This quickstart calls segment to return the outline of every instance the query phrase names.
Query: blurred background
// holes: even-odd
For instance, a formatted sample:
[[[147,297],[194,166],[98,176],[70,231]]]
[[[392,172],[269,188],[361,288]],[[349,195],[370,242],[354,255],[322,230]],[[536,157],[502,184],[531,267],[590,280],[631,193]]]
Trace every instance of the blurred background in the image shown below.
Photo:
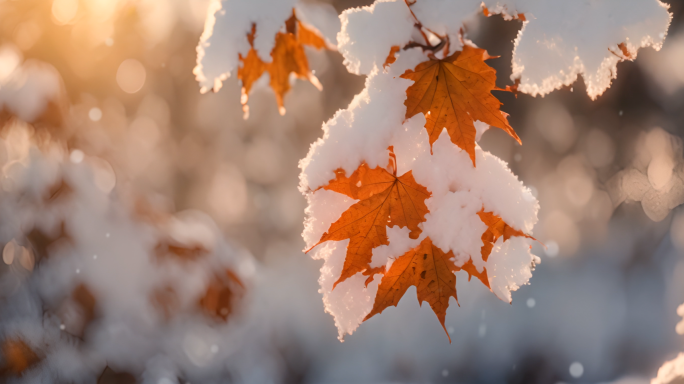
[[[317,281],[321,264],[301,252],[305,200],[298,190],[298,161],[305,156],[311,143],[322,135],[321,125],[363,89],[365,78],[347,73],[337,52],[307,50],[310,64],[323,86],[321,93],[308,82],[297,81],[285,99],[287,114],[281,117],[269,87],[256,88],[250,97],[251,117],[243,121],[238,80],[231,76],[218,93],[202,95],[192,73],[209,0],[0,0],[0,97],[1,138],[9,143],[10,126],[20,121],[30,123],[33,140],[60,141],[72,164],[91,157],[97,186],[107,193],[143,196],[164,212],[201,211],[208,214],[231,246],[250,256],[256,266],[237,322],[242,322],[240,346],[224,356],[223,374],[191,382],[320,383],[649,383],[662,363],[684,350],[684,339],[675,332],[678,305],[684,302],[684,187],[684,1],[668,0],[674,19],[662,51],[643,49],[636,60],[619,63],[617,78],[608,92],[591,102],[581,80],[544,98],[497,93],[524,145],[520,146],[499,129],[486,132],[479,145],[503,159],[538,197],[541,207],[534,235],[548,247],[534,246],[542,260],[529,284],[513,294],[512,306],[498,300],[480,285],[458,279],[460,307],[450,306],[446,323],[453,342],[449,344],[428,306],[420,308],[409,292],[398,306],[371,320],[340,344],[332,318],[324,312]],[[480,15],[466,24],[466,33],[477,45],[502,58],[488,62],[497,70],[499,86],[510,85],[512,42],[523,23]],[[370,4],[371,0],[328,0],[338,10]],[[0,301],[0,324],[11,315],[7,290]],[[13,274],[13,260],[3,256],[2,274]],[[5,375],[0,382],[22,382],[23,373]],[[180,372],[170,382],[184,383],[193,374]],[[140,371],[130,371],[129,382],[144,382]],[[8,143],[2,157],[5,165],[11,151]],[[20,86],[16,86],[16,70],[23,73]],[[47,102],[36,102],[37,93]]]

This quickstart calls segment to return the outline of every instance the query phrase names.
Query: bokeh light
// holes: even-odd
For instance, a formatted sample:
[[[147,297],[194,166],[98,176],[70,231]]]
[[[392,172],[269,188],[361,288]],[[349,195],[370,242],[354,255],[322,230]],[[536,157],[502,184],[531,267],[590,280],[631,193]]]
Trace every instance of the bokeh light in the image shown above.
[[[119,66],[116,75],[116,80],[121,89],[125,92],[131,94],[135,93],[141,90],[145,83],[146,77],[146,71],[144,66],[137,59],[125,59]]]
[[[79,0],[53,0],[52,5],[52,15],[55,21],[58,25],[62,25],[70,23],[76,16],[79,8]]]

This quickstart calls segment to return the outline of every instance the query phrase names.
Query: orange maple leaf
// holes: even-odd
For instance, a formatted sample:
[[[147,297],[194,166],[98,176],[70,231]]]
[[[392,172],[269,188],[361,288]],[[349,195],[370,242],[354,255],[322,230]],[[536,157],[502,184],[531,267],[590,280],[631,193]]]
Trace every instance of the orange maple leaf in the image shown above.
[[[221,320],[226,321],[235,308],[236,304],[243,294],[245,287],[240,278],[230,269],[226,269],[223,274],[217,274],[210,283],[204,294],[198,302],[206,314]]]
[[[0,379],[7,378],[7,374],[16,375],[20,374],[40,361],[40,357],[22,340],[17,338],[17,339],[8,338],[3,341],[0,348],[5,362],[0,367]]]
[[[453,261],[454,255],[452,251],[446,253],[441,249],[433,244],[430,238],[426,237],[419,246],[407,252],[395,260],[380,282],[373,307],[370,312],[364,319],[364,322],[390,306],[396,306],[410,286],[416,286],[419,305],[426,300],[434,311],[451,342],[450,337],[445,326],[445,319],[450,297],[454,297],[458,301],[456,289],[456,276],[454,272],[464,270],[469,273],[469,280],[472,275],[476,275],[489,289],[489,282],[485,268],[481,273],[477,271],[471,259],[461,267],[457,267]]]
[[[475,166],[475,144],[476,130],[473,122],[477,120],[493,126],[501,128],[520,143],[520,139],[507,121],[507,115],[499,109],[502,103],[491,94],[491,90],[503,90],[495,86],[496,71],[484,63],[490,57],[485,50],[466,46],[462,50],[440,60],[433,57],[417,66],[414,70],[408,70],[400,77],[413,80],[414,84],[407,89],[406,108],[406,119],[410,118],[419,113],[423,113],[426,118],[425,128],[428,130],[430,146],[439,138],[443,128],[447,129],[452,142],[467,152]]]
[[[275,45],[271,52],[272,63],[263,62],[254,47],[254,38],[256,34],[256,25],[252,25],[252,31],[247,37],[251,48],[245,57],[239,56],[241,65],[238,69],[238,77],[242,82],[241,101],[246,119],[249,115],[248,98],[254,83],[267,71],[270,76],[270,85],[274,92],[281,116],[285,113],[284,102],[284,96],[290,89],[290,73],[299,78],[309,81],[321,91],[322,87],[318,80],[311,72],[303,45],[309,45],[317,49],[325,48],[327,46],[324,40],[297,20],[293,10],[293,15],[285,22],[286,33],[278,32],[275,37]]]
[[[318,50],[326,48],[327,44],[324,39],[315,32],[307,28],[299,21],[297,21],[297,38],[300,44],[304,45],[308,45]]]
[[[386,228],[394,226],[407,227],[410,231],[409,237],[416,240],[422,231],[417,225],[425,220],[425,216],[429,211],[424,201],[432,195],[426,188],[416,182],[410,171],[397,178],[394,154],[390,146],[390,166],[392,173],[379,166],[372,169],[364,162],[349,178],[342,169],[335,170],[336,178],[321,188],[344,194],[359,201],[346,210],[337,221],[333,223],[315,246],[327,241],[338,241],[349,239],[345,261],[340,277],[334,284],[333,288],[338,284],[357,273],[370,269],[373,248],[389,244]]]
[[[396,60],[396,56],[394,55],[400,51],[400,47],[398,46],[392,46],[388,55],[383,65],[383,69],[390,65],[394,63]]]
[[[471,258],[465,264],[460,267],[460,269],[468,273],[468,281],[470,281],[473,276],[479,279],[485,286],[491,290],[491,286],[490,286],[487,272],[486,267],[483,267],[483,271],[479,272],[475,266]]]
[[[486,263],[495,243],[502,235],[505,242],[512,237],[515,236],[525,237],[533,240],[537,240],[535,238],[522,232],[510,226],[500,217],[490,212],[485,212],[483,208],[478,214],[480,218],[488,228],[483,234],[481,239],[484,245],[481,249],[482,258]]]

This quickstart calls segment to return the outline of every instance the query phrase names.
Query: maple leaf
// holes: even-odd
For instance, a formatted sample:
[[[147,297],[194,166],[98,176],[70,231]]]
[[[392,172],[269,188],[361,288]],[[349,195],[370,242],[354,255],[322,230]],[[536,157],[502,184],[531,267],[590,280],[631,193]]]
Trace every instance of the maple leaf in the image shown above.
[[[471,257],[465,264],[460,267],[460,269],[468,273],[468,282],[474,276],[484,284],[487,288],[491,290],[491,286],[490,286],[487,272],[486,267],[483,267],[483,271],[479,272],[475,266]]]
[[[500,110],[501,102],[491,94],[491,90],[503,90],[495,86],[496,71],[484,63],[490,57],[485,50],[465,45],[462,50],[440,60],[433,57],[417,66],[414,70],[408,70],[400,77],[415,81],[407,90],[406,107],[406,119],[423,112],[426,118],[425,128],[427,129],[431,146],[438,139],[444,128],[446,128],[453,143],[467,152],[475,166],[475,142],[476,130],[473,122],[478,120],[505,131],[520,143],[520,139],[507,121],[507,115]]]
[[[400,47],[398,46],[392,46],[388,55],[383,65],[383,69],[390,65],[394,63],[396,60],[396,56],[394,55],[400,51]]]
[[[474,275],[480,279],[489,289],[489,282],[485,268],[481,273],[477,271],[471,259],[460,268],[453,263],[454,255],[452,251],[446,252],[433,244],[431,238],[427,237],[416,247],[395,260],[380,282],[373,307],[370,312],[364,319],[364,322],[390,306],[396,306],[410,286],[416,286],[419,304],[425,301],[429,304],[437,316],[451,343],[451,339],[445,327],[445,319],[450,297],[454,297],[458,303],[456,288],[456,276],[454,272],[461,270],[468,272],[469,278]],[[375,273],[382,273],[384,270]]]
[[[275,44],[270,54],[272,59],[270,63],[262,61],[254,47],[254,38],[256,34],[256,25],[252,24],[252,30],[247,37],[250,45],[250,49],[245,57],[239,56],[241,65],[238,69],[238,79],[242,80],[241,101],[246,119],[249,115],[248,98],[254,83],[267,71],[270,76],[270,85],[275,93],[280,115],[285,114],[284,101],[284,96],[290,89],[290,73],[299,78],[309,81],[321,91],[322,86],[316,77],[311,73],[303,46],[308,45],[320,50],[327,46],[324,40],[314,32],[303,25],[296,17],[293,10],[293,14],[285,23],[285,33],[279,31],[275,37]]]
[[[384,275],[386,272],[386,267],[384,264],[383,266],[366,269],[362,274],[368,277],[365,282],[365,287],[367,287],[374,279],[374,275],[379,274]]]
[[[201,245],[195,244],[183,244],[172,239],[167,240],[163,240],[158,243],[154,249],[154,252],[158,260],[168,260],[173,259],[183,261],[195,261],[207,256],[210,251]]]
[[[40,361],[40,357],[21,339],[16,339],[8,338],[3,341],[0,347],[4,361],[3,365],[0,368],[0,379],[6,378],[9,374],[14,375],[18,375],[30,368]]]
[[[235,308],[236,304],[243,294],[245,287],[240,278],[230,269],[226,269],[223,274],[217,274],[207,288],[205,294],[199,299],[199,305],[207,315],[221,320],[226,321]]]
[[[446,332],[445,321],[446,311],[449,305],[449,298],[454,297],[457,301],[456,282],[456,277],[453,271],[457,269],[452,260],[453,252],[446,253],[434,245],[429,237],[426,237],[419,246],[409,251],[395,260],[380,282],[373,307],[370,312],[364,319],[364,322],[390,306],[396,306],[410,286],[416,286],[419,305],[425,300],[429,303]]]
[[[495,243],[502,235],[505,242],[512,237],[515,236],[525,237],[533,240],[537,240],[535,238],[526,234],[521,231],[514,228],[509,225],[500,217],[490,212],[485,212],[483,208],[478,214],[483,223],[488,227],[482,236],[483,247],[481,249],[482,258],[486,263]]]
[[[307,28],[299,21],[297,21],[297,38],[300,44],[304,45],[308,45],[318,50],[323,49],[327,47],[325,40],[315,32]]]
[[[426,220],[425,216],[429,211],[424,201],[432,195],[426,188],[416,182],[411,171],[396,177],[396,159],[390,146],[390,166],[392,173],[379,166],[372,169],[364,162],[349,178],[342,169],[335,170],[336,178],[321,188],[344,194],[359,201],[347,209],[336,222],[332,223],[327,232],[323,234],[318,243],[305,252],[308,252],[316,246],[327,241],[339,241],[349,239],[346,256],[341,274],[333,287],[357,273],[370,269],[373,248],[389,244],[386,228],[394,226],[407,227],[410,231],[409,237],[416,240],[422,231],[417,225]]]

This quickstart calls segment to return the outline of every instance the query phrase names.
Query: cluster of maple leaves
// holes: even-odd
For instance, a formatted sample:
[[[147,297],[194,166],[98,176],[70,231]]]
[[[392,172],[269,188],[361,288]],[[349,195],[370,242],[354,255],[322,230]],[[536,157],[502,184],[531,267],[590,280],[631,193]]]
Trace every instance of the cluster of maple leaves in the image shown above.
[[[275,37],[275,44],[270,54],[273,62],[267,63],[262,61],[254,47],[254,41],[257,31],[256,23],[252,25],[252,30],[247,37],[251,48],[245,57],[239,56],[241,66],[238,70],[238,77],[242,82],[242,96],[241,101],[246,119],[249,115],[248,97],[254,83],[267,71],[270,76],[270,85],[275,94],[280,114],[285,114],[284,101],[284,95],[290,90],[290,74],[294,74],[299,78],[309,81],[320,90],[322,88],[320,83],[310,70],[304,48],[304,44],[317,49],[322,49],[326,47],[325,41],[318,34],[307,28],[297,19],[293,9],[293,14],[285,23],[285,32],[278,32]]]
[[[429,211],[425,202],[432,195],[426,188],[415,181],[411,171],[396,177],[396,158],[390,146],[390,161],[388,167],[392,172],[382,167],[370,168],[364,162],[349,178],[341,168],[335,171],[337,177],[321,188],[343,194],[359,201],[347,209],[338,220],[331,224],[328,230],[310,250],[323,242],[349,240],[345,260],[341,274],[333,287],[358,273],[368,276],[366,286],[373,280],[375,274],[383,274],[376,296],[373,308],[364,321],[381,312],[387,307],[396,305],[409,287],[416,286],[419,303],[428,301],[446,332],[445,321],[446,311],[449,305],[449,298],[453,296],[457,301],[455,272],[462,270],[478,279],[490,289],[486,268],[479,272],[471,259],[460,267],[453,264],[455,256],[452,251],[446,252],[434,245],[429,237],[425,237],[417,247],[396,258],[388,270],[384,267],[370,268],[373,248],[389,244],[386,228],[396,226],[409,228],[409,238],[418,239],[422,231],[418,224],[426,221],[425,216]],[[487,227],[482,236],[481,258],[486,262],[496,242],[503,236],[504,242],[513,236],[531,237],[508,225],[498,216],[483,209],[477,214]]]
[[[380,313],[389,306],[396,306],[409,287],[416,286],[419,303],[428,302],[445,330],[445,319],[450,297],[457,299],[455,272],[462,270],[479,279],[485,286],[490,287],[486,268],[479,272],[471,259],[462,266],[455,265],[453,252],[439,249],[428,236],[415,248],[396,258],[387,271],[385,266],[371,268],[373,249],[388,244],[387,227],[409,228],[411,239],[419,239],[422,231],[420,227],[429,211],[425,202],[433,194],[417,182],[410,171],[400,176],[396,175],[396,157],[391,146],[389,152],[389,166],[372,169],[364,162],[348,177],[343,169],[335,170],[335,178],[321,188],[343,194],[358,201],[346,210],[311,249],[324,242],[349,240],[343,268],[333,288],[358,273],[367,276],[366,287],[378,273],[382,276],[372,309],[364,321]],[[492,57],[484,50],[464,44],[462,50],[449,54],[448,37],[440,37],[442,43],[431,46],[417,18],[416,25],[425,38],[425,44],[411,43],[402,49],[423,48],[428,59],[400,76],[415,82],[406,90],[406,119],[422,113],[426,119],[425,125],[431,146],[446,128],[452,142],[468,153],[475,167],[476,129],[473,122],[480,121],[503,130],[520,143],[520,139],[508,122],[506,114],[500,110],[501,103],[490,91],[516,91],[515,86],[504,89],[496,87],[496,71],[484,62]],[[238,78],[242,81],[243,107],[247,114],[247,97],[255,81],[267,70],[271,76],[271,86],[275,92],[280,112],[284,113],[283,96],[289,89],[290,72],[320,87],[318,81],[310,72],[303,45],[310,45],[318,49],[326,47],[323,39],[314,32],[305,28],[294,14],[285,23],[285,31],[276,34],[271,63],[263,63],[253,46],[253,39],[257,30],[254,24],[247,38],[252,47],[246,57],[240,56],[241,66],[238,71]],[[482,234],[481,258],[486,262],[497,240],[502,237],[504,242],[513,236],[531,237],[505,223],[501,218],[483,209],[477,214],[488,229]],[[402,48],[393,45],[384,64],[385,68],[393,64]],[[436,56],[439,51],[443,51],[443,59]]]

